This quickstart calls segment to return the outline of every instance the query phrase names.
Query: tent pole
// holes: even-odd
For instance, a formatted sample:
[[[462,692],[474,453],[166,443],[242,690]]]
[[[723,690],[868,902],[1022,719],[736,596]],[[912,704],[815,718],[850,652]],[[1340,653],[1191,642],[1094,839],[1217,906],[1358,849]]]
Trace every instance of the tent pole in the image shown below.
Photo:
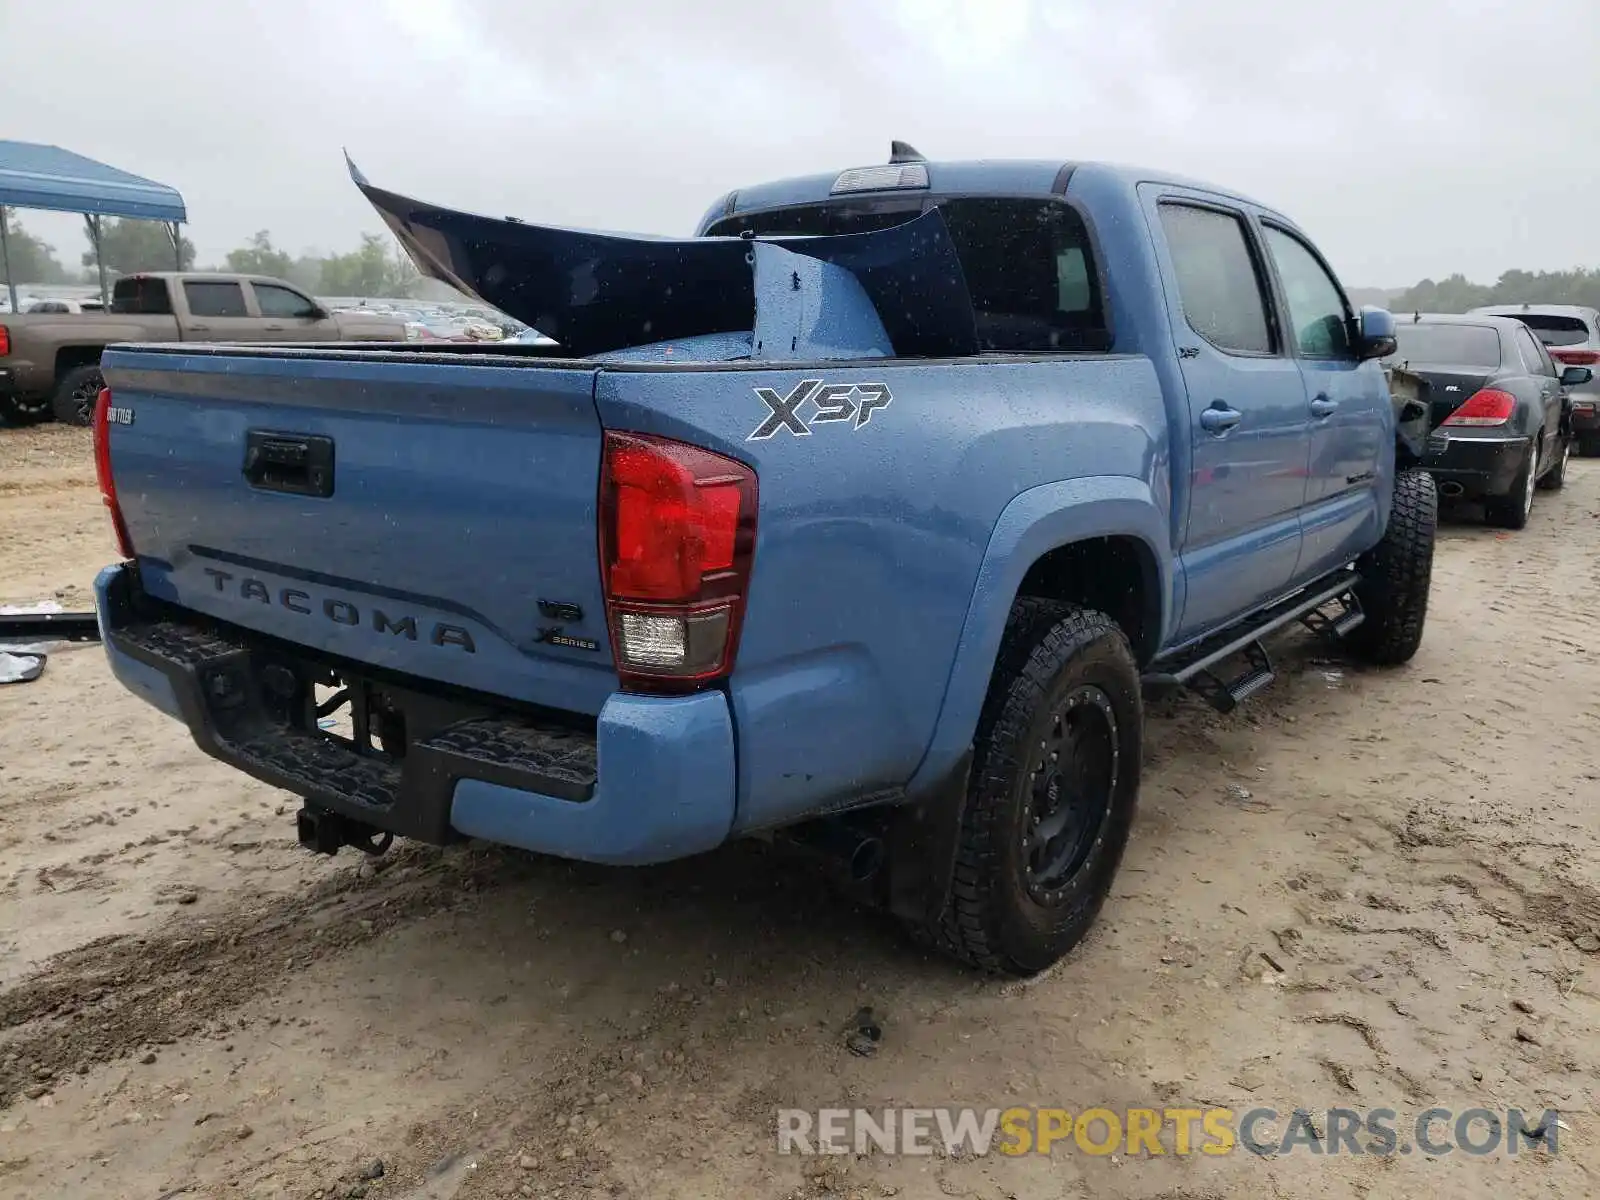
[[[18,312],[18,299],[16,285],[11,275],[6,227],[8,219],[8,209],[0,204],[0,266],[3,266],[9,292],[10,308],[13,313]]]
[[[175,269],[182,273],[183,267],[181,244],[180,222],[166,222],[169,235],[172,241],[175,259]]]
[[[103,309],[109,311],[110,305],[105,266],[101,249],[101,222],[98,214],[84,214],[95,256],[98,270],[100,292]]]

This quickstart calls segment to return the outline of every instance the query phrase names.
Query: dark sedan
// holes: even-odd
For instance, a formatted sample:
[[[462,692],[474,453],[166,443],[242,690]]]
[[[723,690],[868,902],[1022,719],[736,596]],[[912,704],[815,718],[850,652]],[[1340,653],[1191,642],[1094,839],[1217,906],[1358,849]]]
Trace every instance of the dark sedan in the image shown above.
[[[1483,500],[1489,521],[1518,530],[1527,523],[1536,487],[1561,488],[1572,441],[1567,388],[1588,383],[1594,374],[1588,367],[1558,367],[1546,349],[1521,320],[1491,315],[1418,314],[1397,319],[1397,352],[1386,364],[1405,367],[1422,379],[1420,399],[1430,407],[1431,432],[1423,465],[1435,476],[1442,497]]]

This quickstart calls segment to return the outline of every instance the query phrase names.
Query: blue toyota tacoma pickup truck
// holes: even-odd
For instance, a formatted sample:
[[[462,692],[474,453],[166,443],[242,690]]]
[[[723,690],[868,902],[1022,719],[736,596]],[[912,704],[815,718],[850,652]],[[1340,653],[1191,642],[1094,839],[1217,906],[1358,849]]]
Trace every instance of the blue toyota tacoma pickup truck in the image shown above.
[[[1153,172],[1063,162],[929,162],[899,143],[888,164],[746,188],[716,201],[693,238],[620,237],[472,216],[379,190],[351,174],[422,268],[549,334],[556,346],[122,346],[107,351],[96,425],[98,475],[124,558],[96,581],[102,637],[119,681],[188,726],[202,750],[304,798],[298,836],[315,851],[472,837],[594,863],[641,864],[699,854],[738,836],[775,835],[806,846],[927,941],[984,970],[1031,974],[1068,952],[1095,920],[1127,840],[1139,789],[1144,688],[1188,684],[1225,710],[1273,678],[1263,637],[1298,619],[1378,664],[1407,661],[1423,636],[1437,505],[1432,481],[1411,463],[1379,359],[1394,348],[1390,314],[1353,309],[1313,244],[1285,217],[1231,192]]]

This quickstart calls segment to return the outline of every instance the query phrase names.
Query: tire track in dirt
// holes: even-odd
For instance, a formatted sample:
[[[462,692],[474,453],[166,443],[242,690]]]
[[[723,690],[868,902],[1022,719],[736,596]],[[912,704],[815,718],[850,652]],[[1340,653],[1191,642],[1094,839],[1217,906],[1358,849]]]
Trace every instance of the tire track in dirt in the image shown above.
[[[280,987],[292,973],[310,969],[419,916],[439,913],[520,873],[516,860],[488,847],[449,853],[408,845],[369,879],[352,870],[331,876],[302,896],[235,897],[229,911],[211,919],[176,917],[146,936],[110,936],[60,955],[24,981],[0,993],[0,1110],[30,1093],[42,1096],[54,1079],[197,1034],[221,1015]]]

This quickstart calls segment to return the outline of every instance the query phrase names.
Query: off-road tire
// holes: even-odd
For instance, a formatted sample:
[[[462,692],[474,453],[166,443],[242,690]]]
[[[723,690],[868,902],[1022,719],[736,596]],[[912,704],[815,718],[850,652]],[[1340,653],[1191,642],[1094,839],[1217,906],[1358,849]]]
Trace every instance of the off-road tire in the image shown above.
[[[1574,439],[1568,435],[1561,435],[1560,446],[1553,464],[1548,467],[1545,473],[1538,481],[1538,486],[1544,490],[1559,491],[1564,487],[1566,467],[1572,450]]]
[[[53,409],[49,398],[32,398],[26,399],[13,395],[0,396],[0,425],[23,426],[31,425],[52,419]]]
[[[1047,968],[1071,950],[1090,929],[1108,893],[1132,825],[1139,786],[1143,715],[1139,670],[1124,632],[1104,613],[1063,602],[1023,597],[1013,605],[978,725],[949,898],[940,918],[915,931],[919,940],[986,972],[1028,976]],[[1043,885],[1030,869],[1024,834],[1041,828],[1034,816],[1041,802],[1075,809],[1068,792],[1096,798],[1081,805],[1088,815],[1061,837],[1068,856],[1059,888],[1042,904],[1031,890]],[[1050,763],[1071,762],[1078,779],[1063,785]],[[1067,731],[1069,724],[1079,729],[1085,748]],[[1052,761],[1045,745],[1058,746]]]
[[[1484,506],[1487,522],[1514,531],[1524,530],[1531,515],[1533,493],[1536,489],[1539,460],[1537,441],[1530,445],[1526,460],[1506,495],[1487,498]]]
[[[1434,478],[1424,470],[1408,469],[1397,473],[1388,525],[1379,544],[1357,561],[1360,580],[1355,590],[1366,618],[1347,636],[1346,645],[1357,658],[1378,665],[1396,665],[1409,661],[1419,648],[1423,635],[1429,597],[1438,515],[1438,494]]]
[[[92,423],[96,398],[104,383],[99,364],[87,364],[69,370],[61,378],[52,399],[52,406],[57,422],[86,427]]]

